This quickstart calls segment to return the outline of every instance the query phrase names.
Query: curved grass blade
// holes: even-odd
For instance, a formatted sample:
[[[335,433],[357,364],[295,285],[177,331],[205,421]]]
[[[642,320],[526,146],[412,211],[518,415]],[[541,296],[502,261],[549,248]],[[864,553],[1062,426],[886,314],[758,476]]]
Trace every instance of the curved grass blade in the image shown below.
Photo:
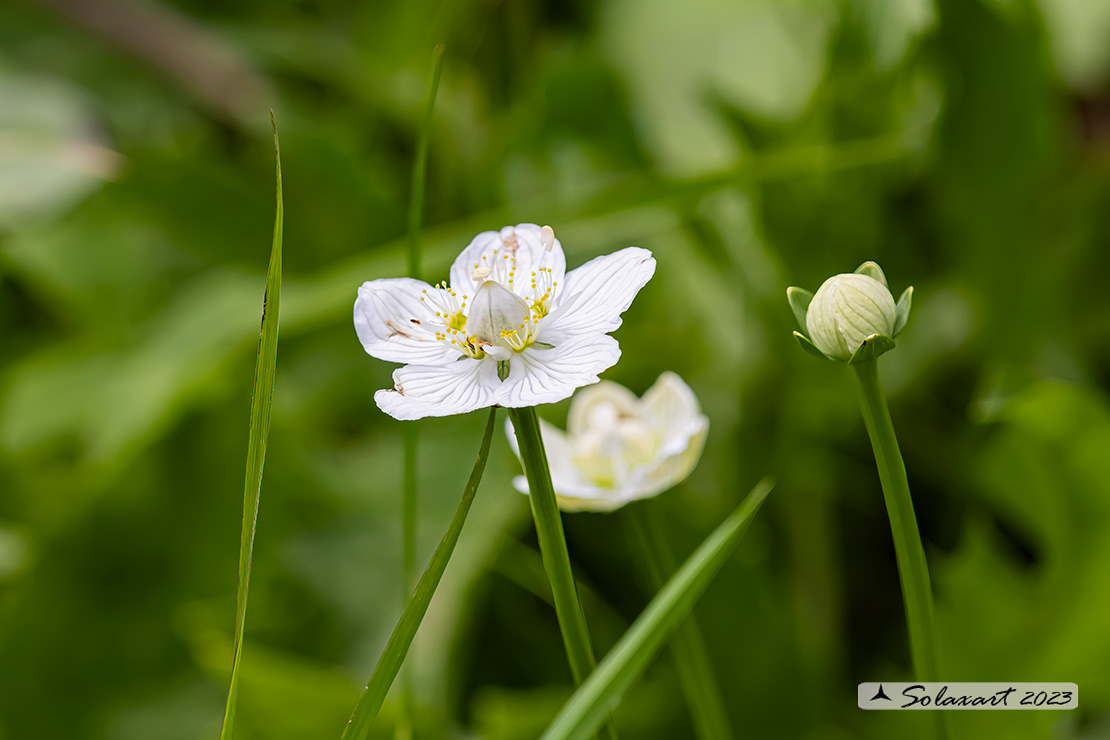
[[[540,740],[587,740],[602,724],[612,709],[641,675],[663,645],[673,634],[737,545],[773,486],[772,482],[766,478],[758,484],[741,504],[697,549],[655,597],[590,676],[571,697]]]
[[[276,161],[276,214],[263,308],[250,415],[244,494],[233,662],[228,695],[220,740],[232,739],[237,704],[238,685],[253,547],[260,501],[260,491],[267,444],[275,379],[279,326],[279,312],[282,271],[283,199],[279,139],[272,109],[271,111]]]
[[[734,737],[718,684],[714,675],[707,647],[693,613],[678,629],[669,647],[695,730],[698,740],[730,740]],[[657,593],[665,584],[665,579],[677,570],[673,553],[653,507],[654,501],[642,501],[625,507],[624,514],[635,546],[638,550],[637,557],[653,590]]]
[[[342,736],[342,740],[365,740],[391,686],[394,681],[452,554],[468,514],[487,462],[496,420],[496,407],[490,409],[490,413],[479,453],[457,509],[447,530],[420,579],[385,648]]]

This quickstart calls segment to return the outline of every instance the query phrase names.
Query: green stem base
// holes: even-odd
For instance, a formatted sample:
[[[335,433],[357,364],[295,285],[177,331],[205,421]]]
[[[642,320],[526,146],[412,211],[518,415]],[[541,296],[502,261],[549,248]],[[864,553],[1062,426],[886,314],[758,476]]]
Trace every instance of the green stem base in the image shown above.
[[[851,365],[857,382],[862,414],[874,453],[892,532],[908,628],[915,680],[929,682],[940,681],[937,640],[935,632],[933,599],[928,568],[916,520],[905,468],[885,398],[880,387],[877,361]],[[947,737],[946,720],[941,712],[935,712],[937,720],[937,737]]]
[[[534,407],[508,409],[519,446],[520,454],[530,493],[529,497],[544,567],[552,589],[556,613],[575,684],[580,685],[595,667],[596,663],[585,618],[574,582],[560,514],[551,479],[537,414]],[[616,740],[617,736],[611,720],[607,725],[606,734],[612,740]]]

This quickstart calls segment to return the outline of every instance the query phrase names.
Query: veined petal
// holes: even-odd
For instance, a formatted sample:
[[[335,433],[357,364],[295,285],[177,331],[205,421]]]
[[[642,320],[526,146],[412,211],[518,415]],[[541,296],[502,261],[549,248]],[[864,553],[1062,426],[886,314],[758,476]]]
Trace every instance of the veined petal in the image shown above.
[[[562,336],[575,336],[591,333],[609,333],[621,325],[620,314],[627,309],[639,291],[654,274],[656,263],[649,250],[636,247],[629,247],[608,255],[598,257],[571,271],[556,295],[556,307],[574,295],[579,295],[575,304],[543,330],[556,331]]]
[[[502,331],[511,331],[522,330],[529,315],[529,308],[521,298],[495,281],[485,281],[478,289],[472,300],[467,319],[467,330],[486,343],[506,347],[506,342],[502,335]]]
[[[550,251],[543,242],[541,227],[535,224],[523,223],[515,226],[508,226],[498,231],[487,231],[477,235],[455,260],[450,270],[450,286],[459,293],[472,296],[477,292],[477,285],[473,277],[475,265],[490,270],[489,278],[497,281],[523,298],[532,297],[531,283],[532,273],[540,268],[550,269],[550,279],[562,285],[566,271],[565,256],[558,238],[553,238]],[[510,268],[513,272],[511,284],[509,274]]]
[[[598,382],[598,374],[616,363],[621,354],[617,341],[606,335],[593,335],[570,340],[545,350],[535,346],[510,358],[510,372],[496,394],[495,402],[505,407],[516,408],[556,402],[569,397],[577,387]]]
[[[497,377],[496,362],[491,359],[479,360],[459,356],[459,360],[436,365],[408,365],[394,370],[393,377],[395,385],[394,390],[380,390],[375,393],[375,401],[383,411],[399,420],[410,420],[433,416],[444,416],[463,413],[496,404],[495,393],[501,382]]]
[[[392,278],[369,281],[360,286],[354,306],[354,323],[359,340],[368,354],[381,360],[402,363],[431,364],[446,361],[459,354],[447,345],[436,340],[432,324],[435,320],[434,311],[420,300],[424,291],[433,289],[424,282],[409,278]]]

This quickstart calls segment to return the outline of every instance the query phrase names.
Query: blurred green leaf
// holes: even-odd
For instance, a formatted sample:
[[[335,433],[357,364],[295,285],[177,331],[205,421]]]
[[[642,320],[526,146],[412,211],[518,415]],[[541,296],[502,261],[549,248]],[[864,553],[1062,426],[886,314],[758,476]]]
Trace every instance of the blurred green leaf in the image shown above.
[[[56,215],[118,174],[123,164],[121,155],[109,149],[97,131],[85,95],[78,88],[62,81],[38,76],[13,74],[0,68],[0,229],[11,229],[30,220]]]

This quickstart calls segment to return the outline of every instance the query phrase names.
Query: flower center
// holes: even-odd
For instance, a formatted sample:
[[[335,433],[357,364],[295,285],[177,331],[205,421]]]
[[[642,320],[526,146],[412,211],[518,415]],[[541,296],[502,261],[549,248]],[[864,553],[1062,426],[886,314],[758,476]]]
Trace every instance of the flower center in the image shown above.
[[[612,403],[598,403],[588,414],[587,431],[572,441],[574,462],[591,482],[603,488],[619,488],[627,479],[631,471],[650,462],[654,457],[660,442],[659,437],[643,419],[622,412]]]
[[[485,345],[500,348],[502,352],[486,350],[500,359],[508,359],[505,350],[522,351],[528,346],[520,333],[528,334],[526,327],[530,324],[530,313],[527,304],[517,295],[494,280],[486,279],[481,283],[474,297],[468,319],[470,328],[476,338]]]
[[[507,227],[501,231],[500,245],[473,263],[471,275],[478,287],[467,311],[468,296],[459,297],[445,282],[437,285],[430,291],[426,290],[420,299],[434,309],[436,320],[435,339],[446,341],[468,357],[481,360],[488,354],[502,360],[509,358],[508,352],[522,352],[535,344],[540,321],[552,311],[558,285],[551,266],[554,242],[554,231],[545,225],[540,234],[541,251],[529,277],[529,288],[517,293],[518,274],[517,255],[519,244],[515,229]]]

